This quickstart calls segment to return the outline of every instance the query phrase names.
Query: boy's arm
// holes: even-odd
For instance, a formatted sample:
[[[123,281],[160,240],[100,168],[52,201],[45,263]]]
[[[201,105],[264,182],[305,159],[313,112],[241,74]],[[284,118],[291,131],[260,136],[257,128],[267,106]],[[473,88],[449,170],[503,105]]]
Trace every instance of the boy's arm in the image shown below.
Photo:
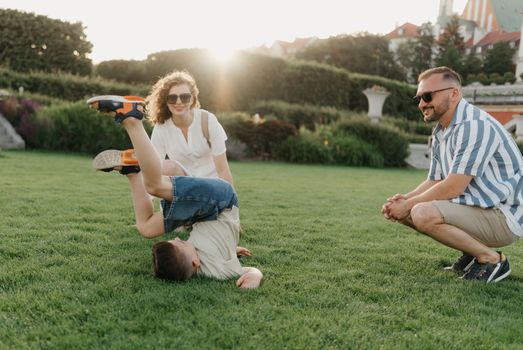
[[[252,267],[242,267],[242,276],[236,281],[236,285],[241,288],[248,289],[252,289],[256,288],[260,285],[263,275],[261,271],[256,268]]]

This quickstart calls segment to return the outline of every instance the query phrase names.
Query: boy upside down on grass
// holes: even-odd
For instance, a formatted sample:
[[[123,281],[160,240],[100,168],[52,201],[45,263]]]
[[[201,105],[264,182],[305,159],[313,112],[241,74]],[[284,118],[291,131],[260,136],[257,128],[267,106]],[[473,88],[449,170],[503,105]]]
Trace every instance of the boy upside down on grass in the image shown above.
[[[175,240],[157,242],[153,247],[153,267],[155,276],[164,279],[182,281],[198,275],[222,279],[237,277],[236,285],[241,288],[258,288],[263,277],[261,271],[253,267],[242,267],[237,255],[250,255],[250,250],[237,246],[239,239],[239,212],[237,195],[229,183],[221,179],[180,176],[167,177],[162,175],[161,161],[144,128],[141,120],[144,114],[144,102],[142,98],[115,96],[96,96],[87,101],[89,106],[114,117],[116,122],[122,124],[130,137],[134,150],[122,151],[110,150],[102,152],[94,159],[93,164],[96,169],[106,171],[118,170],[128,178],[130,184],[137,228],[143,237],[154,238],[176,229],[181,226],[192,224],[193,228],[187,241],[176,238]],[[150,195],[162,198],[162,212],[154,212],[154,208]]]

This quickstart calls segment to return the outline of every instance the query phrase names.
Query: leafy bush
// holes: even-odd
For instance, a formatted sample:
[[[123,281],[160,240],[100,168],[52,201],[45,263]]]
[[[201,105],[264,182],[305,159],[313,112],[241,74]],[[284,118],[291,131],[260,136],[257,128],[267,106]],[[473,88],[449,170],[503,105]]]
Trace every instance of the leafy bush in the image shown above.
[[[242,120],[227,127],[232,137],[242,142],[246,145],[251,156],[263,159],[270,159],[276,146],[290,136],[295,135],[297,132],[295,126],[287,122],[275,119],[259,123],[255,123],[251,120]]]
[[[109,79],[130,84],[143,82],[147,82],[152,78],[146,76],[145,65],[143,61],[129,60],[110,60],[108,61],[104,61],[95,66],[95,73],[100,76]]]
[[[320,139],[301,135],[299,135],[290,137],[285,140],[275,148],[275,158],[288,162],[303,163],[312,163],[329,164],[333,162],[333,156],[332,158],[331,148],[324,144]]]
[[[385,166],[404,166],[408,155],[409,143],[405,135],[396,129],[386,125],[378,124],[371,124],[368,120],[357,119],[340,122],[336,130],[340,133],[356,136],[374,146],[383,157]]]
[[[355,166],[359,166],[382,167],[384,164],[384,158],[374,146],[357,137],[349,135],[339,136],[335,137],[331,146],[334,163],[344,165]]]
[[[62,105],[42,108],[37,113],[35,120],[38,132],[36,138],[30,142],[32,147],[49,150],[79,152],[94,154],[106,149],[121,149],[130,148],[131,144],[123,128],[115,123],[113,119],[94,110],[87,107],[83,101],[76,103],[67,103]],[[151,127],[146,123],[146,128],[150,132]]]
[[[376,85],[382,86],[391,92],[384,106],[384,112],[391,115],[400,115],[414,119],[419,115],[415,105],[407,103],[415,93],[415,87],[404,83],[376,76],[357,74],[324,64],[310,62],[288,61],[279,58],[239,51],[231,64],[221,66],[213,59],[207,50],[197,49],[180,50],[160,52],[149,55],[142,63],[145,70],[142,83],[150,84],[158,78],[173,70],[188,70],[195,78],[199,86],[202,105],[206,108],[215,111],[247,110],[255,103],[261,100],[282,100],[289,103],[325,106],[354,110],[368,110],[368,102],[361,90]],[[107,78],[131,77],[141,62],[129,61],[128,72],[123,72],[126,68],[125,62],[118,61],[118,68],[113,72],[109,69],[102,74]],[[102,62],[100,67],[106,64]]]
[[[477,78],[477,81],[483,85],[486,85],[490,83],[489,79],[485,73],[479,73],[476,78]]]
[[[504,83],[505,82],[503,78],[500,74],[496,73],[491,73],[489,76],[489,81],[497,85],[500,85]]]
[[[465,80],[466,84],[470,84],[474,82],[478,81],[477,75],[472,73],[467,75]]]
[[[338,120],[348,113],[342,112],[332,107],[324,107],[307,104],[293,104],[283,101],[271,100],[269,101],[260,101],[254,104],[250,109],[251,113],[258,113],[263,116],[268,115],[272,115],[278,118],[292,123],[298,129],[303,126],[310,130],[314,130],[317,124],[329,124]]]
[[[383,158],[375,148],[375,147],[360,139],[351,135],[339,135],[330,139],[321,137],[318,133],[313,134],[305,132],[301,132],[298,136],[289,137],[278,146],[275,151],[275,158],[290,162],[305,163],[336,164],[350,166],[359,166],[382,167],[384,163]]]
[[[107,81],[99,78],[95,79],[76,76],[71,74],[61,73],[52,74],[39,72],[23,73],[17,72],[4,68],[0,68],[0,86],[9,88],[16,91],[21,87],[28,92],[41,94],[69,101],[76,101],[97,95],[111,94],[118,95],[138,95],[145,96],[148,92],[148,88],[140,85],[129,85]]]
[[[523,141],[518,141],[517,144],[521,153],[523,154]]]
[[[516,81],[516,77],[514,73],[510,72],[505,72],[503,76],[503,81],[512,84]]]
[[[397,118],[385,117],[380,121],[385,125],[389,125],[403,131],[408,134],[421,135],[430,136],[435,125],[431,123],[427,123],[422,120],[414,121],[405,119]]]
[[[32,146],[32,142],[37,136],[37,127],[35,121],[35,114],[40,108],[40,104],[30,99],[24,98],[18,98],[14,95],[13,95],[7,99],[0,101],[0,113],[8,120],[15,130],[24,140],[29,148]]]

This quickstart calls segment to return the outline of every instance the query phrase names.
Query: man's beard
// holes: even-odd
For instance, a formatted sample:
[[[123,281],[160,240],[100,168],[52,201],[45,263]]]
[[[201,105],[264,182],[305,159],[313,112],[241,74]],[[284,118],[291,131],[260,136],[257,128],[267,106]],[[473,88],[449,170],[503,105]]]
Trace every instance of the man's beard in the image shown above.
[[[449,110],[450,105],[450,101],[448,99],[444,101],[440,104],[441,105],[428,107],[423,108],[424,121],[426,122],[439,121],[444,114]],[[430,111],[428,110],[432,110],[432,114],[425,114],[425,111]]]

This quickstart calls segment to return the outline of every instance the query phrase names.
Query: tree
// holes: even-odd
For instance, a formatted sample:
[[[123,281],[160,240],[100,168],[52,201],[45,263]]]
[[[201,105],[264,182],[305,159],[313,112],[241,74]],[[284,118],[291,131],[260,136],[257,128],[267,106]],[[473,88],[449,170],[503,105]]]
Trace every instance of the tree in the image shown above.
[[[44,16],[21,12],[9,9],[0,9],[0,64],[4,64],[14,70],[22,71],[37,70],[49,72],[60,71],[83,75],[91,74],[92,64],[88,57],[93,45],[85,38],[84,29],[81,23],[70,23],[52,19]]]
[[[420,73],[432,66],[433,57],[434,35],[432,34],[433,28],[431,23],[428,22],[421,25],[421,26],[418,30],[419,36],[414,40],[400,44],[396,52],[396,57],[407,73],[407,80],[410,82],[415,82]]]
[[[515,53],[515,49],[510,47],[510,43],[501,41],[495,43],[492,48],[487,50],[485,57],[484,64],[484,69],[487,74],[496,73],[502,76],[507,72],[514,72],[514,68],[513,57]]]
[[[308,60],[313,60],[346,69],[350,71],[359,73],[384,76],[391,79],[404,80],[406,75],[399,64],[395,61],[393,53],[389,49],[388,44],[388,40],[378,35],[374,35],[367,33],[361,33],[356,35],[342,35],[321,40],[297,53],[297,58]]]
[[[464,60],[461,73],[464,78],[471,76],[476,76],[480,73],[483,72],[483,62],[481,58],[471,53],[467,55],[466,56]],[[473,81],[468,81],[468,77],[467,79],[467,83],[469,83]]]
[[[463,70],[463,59],[465,52],[465,45],[464,40],[460,33],[459,24],[459,19],[457,16],[453,16],[450,21],[444,29],[438,41],[438,53],[435,60],[437,66],[447,66],[462,74]]]
[[[137,83],[148,82],[148,78],[145,71],[145,65],[144,61],[130,60],[107,60],[109,61],[104,61],[95,66],[95,70],[96,74],[104,78],[127,83]]]

